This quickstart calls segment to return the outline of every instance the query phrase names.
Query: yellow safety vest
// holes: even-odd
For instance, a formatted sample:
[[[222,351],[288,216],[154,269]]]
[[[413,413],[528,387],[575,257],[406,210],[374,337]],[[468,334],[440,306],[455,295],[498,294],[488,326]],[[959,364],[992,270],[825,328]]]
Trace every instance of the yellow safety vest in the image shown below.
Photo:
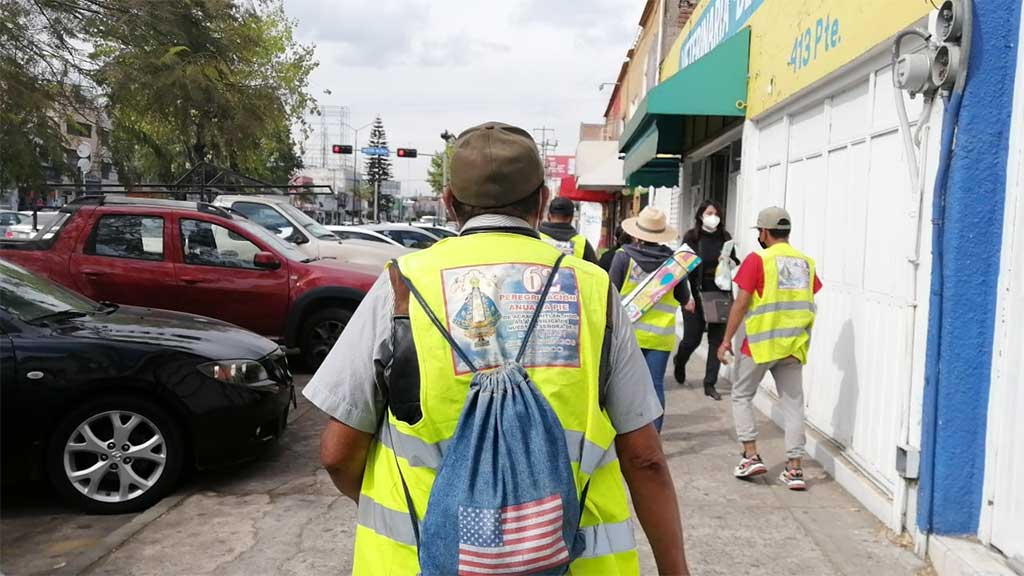
[[[558,417],[565,431],[578,491],[590,480],[581,526],[586,538],[586,553],[571,564],[569,575],[639,575],[639,565],[628,500],[614,445],[616,430],[600,404],[599,369],[607,314],[608,276],[597,265],[569,258],[561,266],[575,278],[575,289],[563,280],[558,291],[550,294],[545,308],[554,305],[549,327],[543,316],[522,364]],[[430,492],[448,440],[453,437],[472,376],[414,298],[408,308],[420,375],[421,420],[412,425],[398,420],[390,410],[369,451],[359,502],[353,575],[413,575],[419,572],[413,529],[398,468],[407,483],[414,508],[420,520],[428,513]],[[498,332],[524,328],[522,319],[533,313],[530,297],[537,295],[559,252],[542,241],[512,233],[482,233],[442,240],[429,249],[402,256],[398,264],[434,312],[465,345],[480,370],[502,361],[499,345],[515,353],[519,342],[497,342]]]
[[[749,348],[754,361],[761,364],[793,356],[802,363],[806,363],[811,330],[815,317],[814,292],[815,264],[813,260],[786,243],[779,243],[759,252],[764,267],[764,286],[762,295],[753,294],[751,306],[746,316],[745,323]]]
[[[649,350],[672,351],[675,345],[675,334],[676,312],[680,305],[674,295],[674,291],[670,291],[664,296],[633,325],[641,349]],[[627,295],[640,284],[647,275],[637,263],[631,259],[620,292],[623,296]]]
[[[546,234],[541,233],[541,238],[549,244],[557,248],[563,253],[567,255],[571,255],[577,258],[583,259],[587,240],[582,234],[576,234],[569,239],[564,241],[556,239]]]

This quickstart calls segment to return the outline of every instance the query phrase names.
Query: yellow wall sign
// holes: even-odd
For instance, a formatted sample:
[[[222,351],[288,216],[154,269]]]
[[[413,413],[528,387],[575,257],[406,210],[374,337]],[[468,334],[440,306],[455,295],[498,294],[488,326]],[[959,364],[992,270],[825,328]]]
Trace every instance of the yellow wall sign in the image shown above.
[[[702,0],[663,61],[661,71],[662,82],[708,52],[743,27],[751,28],[747,116],[755,117],[857,58],[926,15],[933,8],[929,0]]]
[[[764,4],[749,20],[751,31],[751,51],[749,63],[748,116],[755,117],[852,61],[928,14],[932,7],[928,0],[765,0]]]

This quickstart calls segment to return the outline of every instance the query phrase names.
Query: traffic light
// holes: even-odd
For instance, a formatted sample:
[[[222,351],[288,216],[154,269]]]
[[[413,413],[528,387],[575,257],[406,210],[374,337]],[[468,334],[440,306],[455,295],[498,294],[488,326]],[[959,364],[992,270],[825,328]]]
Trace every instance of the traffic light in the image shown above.
[[[401,158],[417,158],[418,154],[416,149],[398,148],[397,151],[397,156]]]
[[[332,147],[332,154],[353,154],[353,146],[349,145],[345,145],[334,144]]]

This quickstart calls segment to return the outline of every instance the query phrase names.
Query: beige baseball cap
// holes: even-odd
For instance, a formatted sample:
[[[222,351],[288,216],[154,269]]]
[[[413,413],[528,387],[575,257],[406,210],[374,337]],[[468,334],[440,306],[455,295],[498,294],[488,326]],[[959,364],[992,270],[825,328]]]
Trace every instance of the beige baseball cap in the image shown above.
[[[527,197],[544,184],[544,169],[536,144],[528,132],[520,128],[499,122],[489,122],[468,129],[461,133],[455,142],[451,161],[449,185],[453,195],[463,204],[481,208],[494,208],[506,206]]]
[[[780,207],[774,206],[763,209],[758,215],[757,221],[755,229],[791,230],[792,221],[788,212]]]

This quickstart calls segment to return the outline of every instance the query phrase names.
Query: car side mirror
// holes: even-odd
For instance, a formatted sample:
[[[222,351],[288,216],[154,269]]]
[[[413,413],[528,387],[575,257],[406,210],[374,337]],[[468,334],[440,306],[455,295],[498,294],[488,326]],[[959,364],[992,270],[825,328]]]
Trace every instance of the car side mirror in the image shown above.
[[[253,256],[253,263],[256,268],[270,270],[278,270],[281,266],[281,262],[272,252],[260,252]]]

